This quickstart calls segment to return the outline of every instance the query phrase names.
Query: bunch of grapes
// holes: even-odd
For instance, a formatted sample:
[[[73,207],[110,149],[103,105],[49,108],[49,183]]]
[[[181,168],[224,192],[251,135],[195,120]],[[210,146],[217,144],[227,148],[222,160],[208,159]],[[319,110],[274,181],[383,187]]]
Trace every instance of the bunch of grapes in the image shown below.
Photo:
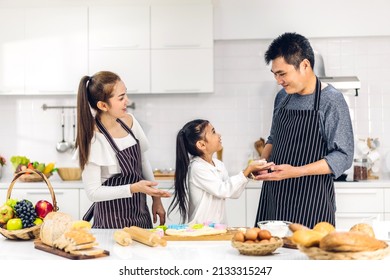
[[[31,227],[35,225],[34,222],[37,216],[34,206],[31,202],[25,199],[22,200],[17,202],[14,208],[16,215],[22,220],[23,228],[26,228]]]

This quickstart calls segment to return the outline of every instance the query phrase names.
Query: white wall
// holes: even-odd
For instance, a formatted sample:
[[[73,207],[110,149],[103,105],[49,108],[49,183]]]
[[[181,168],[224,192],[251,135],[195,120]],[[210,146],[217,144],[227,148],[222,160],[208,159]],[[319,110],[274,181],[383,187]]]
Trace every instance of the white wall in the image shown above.
[[[264,65],[263,54],[271,40],[215,41],[215,94],[131,96],[136,103],[136,110],[132,111],[144,126],[151,144],[149,155],[153,168],[165,168],[174,167],[176,132],[188,121],[194,118],[204,118],[210,120],[222,136],[224,148],[224,161],[231,173],[238,172],[246,163],[248,156],[253,150],[253,142],[260,137],[267,137],[271,122],[273,99],[278,88],[268,67]],[[358,97],[345,96],[350,106],[356,137],[379,137],[381,144],[380,151],[383,157],[390,152],[390,130],[388,129],[390,120],[390,94],[387,82],[390,72],[390,37],[370,37],[344,38],[316,38],[311,40],[313,47],[323,54],[327,75],[357,75],[363,84]],[[60,154],[55,151],[56,142],[61,141],[60,110],[43,111],[41,107],[43,103],[51,106],[66,105],[75,105],[75,97],[44,97],[0,96],[0,154],[8,159],[13,155],[25,155],[36,161],[56,161],[58,165],[71,165],[71,153]],[[71,119],[72,111],[67,109],[66,140],[72,140]],[[5,172],[12,177],[11,164],[7,164]],[[382,177],[388,177],[389,171],[385,168]]]

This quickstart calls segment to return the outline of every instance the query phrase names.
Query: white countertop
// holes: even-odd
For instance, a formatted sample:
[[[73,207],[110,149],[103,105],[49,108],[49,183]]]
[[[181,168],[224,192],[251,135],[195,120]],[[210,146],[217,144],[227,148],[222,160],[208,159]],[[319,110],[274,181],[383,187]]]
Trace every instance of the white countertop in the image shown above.
[[[366,180],[368,181],[350,182],[341,182],[339,181],[335,182],[335,189],[342,188],[390,188],[390,180]],[[54,174],[49,180],[54,189],[58,188],[79,189],[83,188],[82,181],[65,181],[61,180],[57,174]],[[21,188],[46,188],[46,184],[43,182],[19,182],[19,181],[15,183],[14,187]],[[156,180],[159,184],[158,187],[164,189],[169,189],[173,187],[173,180]],[[13,178],[4,177],[0,179],[0,189],[8,189],[13,179]],[[258,181],[250,180],[246,187],[248,189],[255,189],[261,187],[262,181]]]
[[[241,255],[236,249],[232,247],[230,241],[168,241],[166,247],[156,246],[158,247],[150,247],[135,241],[129,246],[122,246],[116,243],[113,238],[113,230],[92,229],[93,232],[96,237],[99,244],[97,247],[104,249],[110,252],[110,256],[94,259],[97,260],[191,260],[253,260],[259,258],[263,260],[307,260],[308,258],[298,250],[285,248],[281,247],[276,250],[273,255],[263,256],[249,256]],[[34,248],[34,242],[31,240],[27,241],[9,240],[0,235],[0,260],[67,260],[66,258],[45,252]]]

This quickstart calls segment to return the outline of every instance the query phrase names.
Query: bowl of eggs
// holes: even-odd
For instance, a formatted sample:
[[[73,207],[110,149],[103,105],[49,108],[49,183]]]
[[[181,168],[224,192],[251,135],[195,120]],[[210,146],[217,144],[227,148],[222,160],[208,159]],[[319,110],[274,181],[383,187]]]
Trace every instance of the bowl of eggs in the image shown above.
[[[238,250],[240,254],[245,255],[253,255],[260,256],[272,254],[274,251],[283,245],[283,241],[280,237],[274,236],[267,230],[254,227],[256,228],[248,228],[244,231],[239,231],[235,233],[233,237],[231,242],[232,246]]]

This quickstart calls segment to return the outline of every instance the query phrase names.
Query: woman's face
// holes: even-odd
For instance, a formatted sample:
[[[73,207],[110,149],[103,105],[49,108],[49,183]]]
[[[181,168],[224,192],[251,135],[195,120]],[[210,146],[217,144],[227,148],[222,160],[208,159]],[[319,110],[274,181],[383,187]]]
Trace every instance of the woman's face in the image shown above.
[[[206,153],[213,153],[221,150],[222,148],[222,146],[221,135],[215,131],[214,127],[209,123],[206,127],[204,136],[206,144]]]
[[[116,118],[120,118],[126,115],[127,111],[128,99],[126,92],[126,88],[125,84],[121,81],[118,81],[115,85],[112,92],[113,96],[109,99],[110,103],[110,106],[108,111],[112,116]]]

